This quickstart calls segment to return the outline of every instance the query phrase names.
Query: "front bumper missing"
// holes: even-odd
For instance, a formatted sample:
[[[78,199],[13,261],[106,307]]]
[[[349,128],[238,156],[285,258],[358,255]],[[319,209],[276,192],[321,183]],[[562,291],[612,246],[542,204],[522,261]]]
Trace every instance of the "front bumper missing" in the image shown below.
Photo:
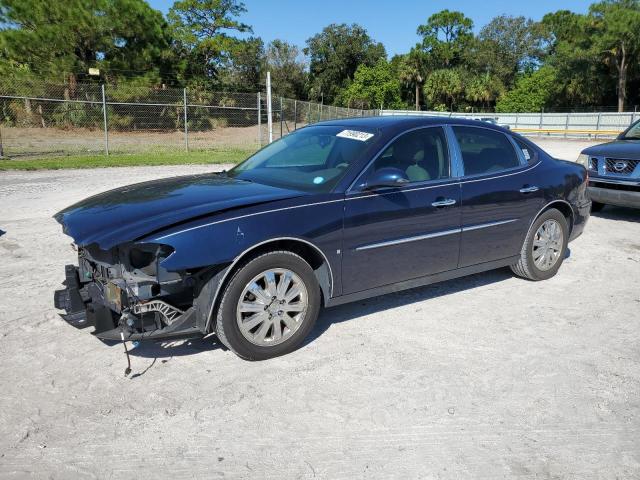
[[[55,308],[66,311],[61,316],[66,322],[76,328],[82,329],[92,326],[96,329],[92,333],[97,337],[104,340],[121,340],[121,331],[124,335],[125,340],[166,339],[190,338],[203,336],[202,331],[197,326],[195,310],[193,307],[177,316],[172,317],[171,323],[161,328],[142,331],[137,330],[127,323],[127,318],[136,319],[144,326],[143,320],[127,311],[120,315],[103,305],[92,300],[87,289],[81,286],[78,274],[78,268],[73,265],[65,265],[65,280],[63,284],[65,288],[54,292],[54,302]],[[135,310],[146,311],[142,307]]]

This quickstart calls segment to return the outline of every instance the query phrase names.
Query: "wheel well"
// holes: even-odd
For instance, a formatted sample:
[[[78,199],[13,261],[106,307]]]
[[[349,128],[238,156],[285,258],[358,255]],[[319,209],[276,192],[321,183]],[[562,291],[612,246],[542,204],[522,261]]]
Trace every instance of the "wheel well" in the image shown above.
[[[549,204],[540,212],[538,216],[546,211],[551,209],[555,209],[559,211],[563,214],[567,221],[569,228],[569,234],[571,234],[573,227],[574,217],[574,213],[570,205],[564,201],[556,201]]]
[[[314,272],[321,288],[322,301],[324,302],[331,297],[333,285],[333,280],[331,267],[323,253],[316,247],[311,244],[304,241],[292,238],[277,239],[260,244],[249,250],[244,252],[229,266],[229,270],[225,273],[224,277],[215,297],[211,310],[211,316],[214,318],[209,318],[207,324],[213,324],[215,316],[215,310],[220,301],[224,289],[236,270],[244,264],[261,255],[273,251],[288,251],[297,254],[306,261],[310,265]]]

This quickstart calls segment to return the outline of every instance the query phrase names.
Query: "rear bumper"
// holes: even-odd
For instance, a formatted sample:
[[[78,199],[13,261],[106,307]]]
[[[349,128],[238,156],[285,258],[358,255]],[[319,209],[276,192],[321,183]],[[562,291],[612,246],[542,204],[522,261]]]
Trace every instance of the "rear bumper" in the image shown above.
[[[588,201],[574,208],[574,219],[570,237],[568,241],[573,241],[582,234],[590,216],[592,201]]]
[[[631,189],[608,188],[600,185],[604,185],[600,182],[597,187],[590,184],[588,191],[592,201],[612,205],[636,208],[640,208],[640,185],[637,186],[637,190],[629,188]]]
[[[91,298],[87,285],[81,285],[79,281],[78,268],[73,265],[65,265],[65,280],[63,284],[65,288],[54,292],[54,307],[66,312],[60,315],[67,323],[76,328],[82,329],[93,326],[94,328],[93,335],[104,340],[120,340],[123,332],[125,340],[167,339],[190,338],[204,335],[197,326],[195,309],[192,307],[171,323],[161,328],[149,328],[149,323],[129,313],[121,315],[108,308],[104,303],[98,302]],[[130,318],[134,322],[126,322]]]

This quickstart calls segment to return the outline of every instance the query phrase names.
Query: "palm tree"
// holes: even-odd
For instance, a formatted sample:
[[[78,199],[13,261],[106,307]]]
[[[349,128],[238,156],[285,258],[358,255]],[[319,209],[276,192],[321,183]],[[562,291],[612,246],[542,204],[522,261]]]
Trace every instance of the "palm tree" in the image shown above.
[[[474,103],[479,104],[484,108],[489,108],[490,104],[495,101],[500,94],[504,89],[502,83],[495,77],[488,73],[484,73],[475,77],[467,84],[466,91],[466,95],[467,99]]]
[[[415,90],[415,110],[420,111],[420,91],[426,76],[426,56],[424,52],[416,46],[406,55],[404,56],[399,73],[400,80],[407,86],[414,86]]]

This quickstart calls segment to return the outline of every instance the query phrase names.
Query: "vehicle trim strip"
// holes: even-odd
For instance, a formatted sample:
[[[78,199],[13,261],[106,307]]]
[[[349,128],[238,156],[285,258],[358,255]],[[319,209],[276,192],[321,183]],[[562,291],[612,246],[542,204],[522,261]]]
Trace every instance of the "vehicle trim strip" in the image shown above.
[[[498,221],[481,224],[464,227],[462,229],[463,232],[470,231],[472,231],[506,224],[514,222],[518,220],[519,219],[507,219],[509,220]]]
[[[459,233],[463,230],[459,228],[455,229],[447,230],[417,236],[401,238],[396,240],[392,240],[381,242],[360,246],[355,248],[356,251],[360,251],[378,248],[400,244],[423,240],[433,238],[445,236]]]
[[[481,229],[507,224],[517,221],[517,219],[509,219],[507,220],[499,221],[459,228],[447,230],[409,237],[363,245],[355,248],[356,251],[361,251],[412,242],[434,238]]]

